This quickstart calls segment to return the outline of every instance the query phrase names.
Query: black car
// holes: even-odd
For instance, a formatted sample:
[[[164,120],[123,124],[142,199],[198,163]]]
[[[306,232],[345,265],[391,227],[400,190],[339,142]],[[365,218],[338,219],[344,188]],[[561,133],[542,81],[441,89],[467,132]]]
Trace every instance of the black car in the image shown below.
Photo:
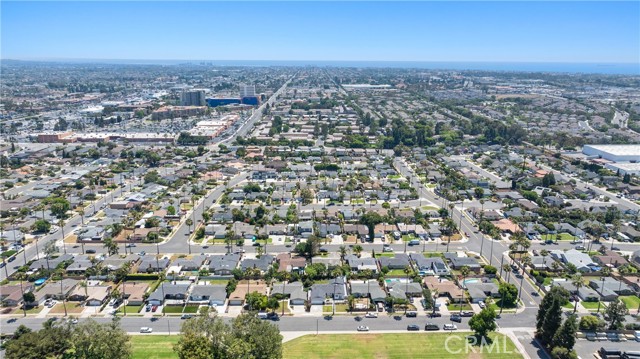
[[[96,250],[94,249],[88,249],[84,252],[87,254],[95,254],[96,252]]]
[[[432,312],[427,315],[429,318],[440,317],[442,316],[442,314],[438,312]]]
[[[407,328],[408,331],[419,331],[420,329],[421,328],[417,325],[413,324],[414,325],[408,325]]]
[[[462,317],[459,315],[451,315],[450,320],[456,322],[461,323],[462,321]]]
[[[425,331],[435,331],[440,330],[440,328],[437,324],[431,323],[427,323],[425,326]]]

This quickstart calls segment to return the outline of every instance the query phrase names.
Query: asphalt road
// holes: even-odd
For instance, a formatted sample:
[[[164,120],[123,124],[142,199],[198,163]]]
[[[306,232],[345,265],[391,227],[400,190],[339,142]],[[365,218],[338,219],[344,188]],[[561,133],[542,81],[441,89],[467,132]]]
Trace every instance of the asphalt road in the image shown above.
[[[283,332],[316,331],[343,331],[348,332],[355,331],[358,325],[367,325],[371,331],[382,330],[406,330],[407,325],[414,324],[419,325],[423,331],[425,323],[435,323],[441,327],[445,324],[455,324],[459,330],[469,329],[468,323],[469,317],[463,317],[461,323],[451,322],[449,317],[429,318],[421,312],[416,318],[407,318],[401,310],[394,314],[380,313],[378,318],[365,318],[361,313],[359,321],[355,315],[342,315],[318,317],[314,316],[286,316],[274,322]],[[122,328],[128,332],[139,332],[141,327],[152,327],[154,332],[165,333],[177,333],[184,321],[178,317],[166,317],[153,318],[131,317],[124,317],[120,318]],[[1,323],[2,333],[11,333],[21,324],[33,329],[39,329],[46,319],[29,317],[14,317],[14,319],[3,319]],[[522,327],[526,321],[535,318],[535,310],[531,313],[511,314],[503,314],[501,319],[497,320],[499,327]],[[107,323],[113,319],[108,317],[91,318],[101,323]],[[224,320],[231,321],[230,317],[224,316]],[[65,318],[59,317],[58,321],[63,321]],[[80,322],[87,319],[79,319]]]

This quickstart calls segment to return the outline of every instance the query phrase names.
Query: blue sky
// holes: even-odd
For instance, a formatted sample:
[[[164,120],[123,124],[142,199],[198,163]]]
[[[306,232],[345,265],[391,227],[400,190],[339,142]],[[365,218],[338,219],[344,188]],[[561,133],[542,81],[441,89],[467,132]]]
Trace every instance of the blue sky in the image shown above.
[[[15,59],[146,59],[277,60],[408,61],[567,62],[639,63],[640,59],[640,2],[479,2],[267,2],[120,2],[13,2],[1,1],[1,57]]]

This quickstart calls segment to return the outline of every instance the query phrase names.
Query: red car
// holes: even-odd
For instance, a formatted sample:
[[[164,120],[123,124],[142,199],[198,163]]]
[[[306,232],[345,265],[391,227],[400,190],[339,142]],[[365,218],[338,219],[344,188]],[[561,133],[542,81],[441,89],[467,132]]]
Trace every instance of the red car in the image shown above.
[[[152,312],[156,312],[158,308],[158,307],[157,305],[153,305],[151,309]]]

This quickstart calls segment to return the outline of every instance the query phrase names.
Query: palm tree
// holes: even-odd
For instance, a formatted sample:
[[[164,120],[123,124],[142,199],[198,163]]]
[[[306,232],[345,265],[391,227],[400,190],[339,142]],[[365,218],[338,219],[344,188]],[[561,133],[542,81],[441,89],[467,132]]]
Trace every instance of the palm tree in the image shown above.
[[[576,292],[579,292],[580,288],[584,286],[584,284],[582,276],[580,273],[574,275],[571,279],[571,283],[575,286],[576,290]],[[575,314],[577,310],[577,308],[578,300],[575,301],[574,309],[573,313]]]
[[[60,281],[60,285],[61,293],[60,291],[61,298],[63,305],[64,309],[65,317],[68,315],[66,305],[66,296],[63,291],[63,276],[65,272],[63,271],[66,271],[62,268],[61,268],[56,271],[57,276],[58,275],[59,275]]]
[[[488,264],[492,265],[493,256],[493,252],[494,242],[500,239],[500,230],[494,227],[490,233],[491,238],[492,236],[493,241],[491,242],[490,251],[490,263]]]
[[[341,263],[342,266],[344,264],[344,260],[346,256],[348,251],[346,246],[342,245],[339,248],[339,252]]]
[[[509,281],[509,279],[511,271],[511,266],[510,268],[509,264],[503,264],[502,268],[506,274],[506,281],[504,277],[503,279],[508,283]]]
[[[24,299],[24,294],[23,281],[26,277],[26,274],[21,272],[17,272],[15,276],[20,281],[20,285],[21,295],[23,302],[23,306],[22,304],[23,309],[24,317],[26,317],[26,302]]]
[[[548,250],[544,249],[543,248],[540,252],[540,254],[543,258],[543,265],[545,269],[546,267],[546,257],[551,253]]]
[[[66,254],[66,245],[64,239],[65,238],[64,231],[64,220],[62,219],[60,219],[58,223],[60,227],[61,233],[62,242],[64,254]]]
[[[521,299],[522,289],[524,279],[526,272],[526,270],[527,266],[531,264],[531,258],[528,256],[524,256],[526,257],[521,258],[521,262],[523,267],[523,271],[520,283],[520,286],[518,300],[520,300]]]
[[[357,257],[360,257],[361,255],[362,250],[363,252],[363,247],[359,245],[355,245],[352,250],[353,250],[354,254],[356,254]]]
[[[600,292],[602,293],[604,285],[605,278],[610,276],[611,272],[611,269],[608,267],[603,267],[601,270],[600,275],[601,273],[602,287],[600,288]],[[599,313],[602,300],[599,300],[598,303],[597,313]]]
[[[287,302],[285,298],[285,290],[286,284],[291,278],[291,274],[288,272],[284,272],[281,277],[282,278],[283,286],[283,293],[282,291],[283,299],[282,312],[282,316],[284,316],[284,311],[286,303]]]
[[[461,292],[460,310],[460,314],[462,314],[462,310],[463,308],[462,304],[464,292],[465,287],[466,289],[465,281],[467,276],[470,272],[470,268],[467,266],[462,266],[460,270],[461,273],[463,277],[462,286],[460,286],[464,289]]]

